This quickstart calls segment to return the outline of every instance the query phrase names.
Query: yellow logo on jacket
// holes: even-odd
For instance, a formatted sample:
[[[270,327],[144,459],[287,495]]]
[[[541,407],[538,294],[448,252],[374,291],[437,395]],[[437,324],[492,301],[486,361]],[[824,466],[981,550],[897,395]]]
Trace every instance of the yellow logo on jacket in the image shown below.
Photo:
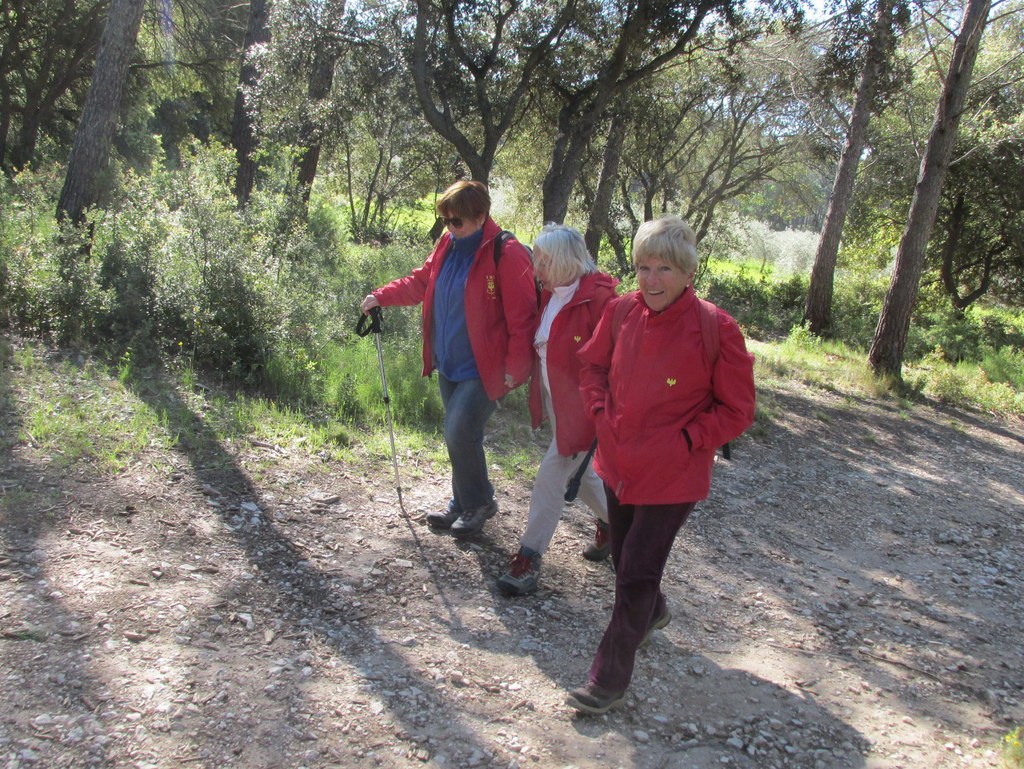
[[[673,387],[677,384],[677,380],[674,378],[669,378],[666,380],[669,387]]]
[[[496,283],[494,275],[487,275],[486,280],[487,294],[492,299],[496,297]]]
[[[575,337],[574,335],[574,340],[576,343],[580,343],[582,339],[582,337],[578,335],[576,335]]]

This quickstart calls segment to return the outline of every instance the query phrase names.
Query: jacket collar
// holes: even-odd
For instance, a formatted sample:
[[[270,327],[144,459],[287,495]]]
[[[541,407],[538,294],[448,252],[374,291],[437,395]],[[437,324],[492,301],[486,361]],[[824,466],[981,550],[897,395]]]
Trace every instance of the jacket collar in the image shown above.
[[[489,246],[493,247],[493,242],[495,238],[502,230],[493,219],[488,215],[483,226],[483,234],[480,247],[477,252],[479,254],[484,247]],[[445,252],[450,248],[454,240],[447,228],[441,238]]]
[[[595,296],[599,287],[603,285],[613,291],[618,282],[615,278],[601,272],[585,274],[581,276],[579,286],[567,306],[571,307],[584,302],[591,301]],[[552,293],[546,289],[541,293],[541,308],[545,307],[551,298]]]
[[[495,238],[501,231],[501,229],[493,219],[488,214],[488,216],[483,225],[483,231],[482,246],[492,245]]]
[[[657,323],[666,322],[680,317],[691,309],[697,300],[692,284],[686,287],[681,295],[670,305],[660,312],[656,312],[650,309],[643,298],[642,293],[638,293],[638,298],[648,321]]]

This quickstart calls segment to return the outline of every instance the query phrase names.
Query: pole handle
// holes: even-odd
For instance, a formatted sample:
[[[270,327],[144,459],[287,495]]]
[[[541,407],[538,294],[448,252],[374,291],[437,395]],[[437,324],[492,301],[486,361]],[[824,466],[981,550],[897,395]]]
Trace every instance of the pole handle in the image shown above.
[[[372,307],[368,314],[361,314],[355,329],[355,333],[360,337],[364,337],[371,333],[379,334],[383,331],[382,320],[382,312],[380,307]],[[369,319],[369,327],[366,326]]]

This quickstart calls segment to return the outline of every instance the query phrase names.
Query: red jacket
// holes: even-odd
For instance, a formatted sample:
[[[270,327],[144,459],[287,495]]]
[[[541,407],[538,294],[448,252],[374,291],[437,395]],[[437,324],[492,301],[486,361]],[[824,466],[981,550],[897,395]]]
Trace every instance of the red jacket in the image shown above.
[[[533,355],[532,345],[537,316],[537,299],[531,259],[525,248],[512,237],[504,242],[497,270],[494,261],[494,240],[501,230],[489,216],[483,226],[483,238],[467,277],[465,292],[465,308],[471,347],[485,391],[492,401],[510,392],[504,381],[506,374],[512,375],[515,387],[525,382],[531,372]],[[451,242],[451,234],[446,232],[438,241],[425,263],[406,277],[395,280],[373,292],[381,306],[422,304],[423,352],[423,376],[429,376],[434,369],[432,332],[434,291],[437,278]]]
[[[741,331],[732,317],[718,309],[720,352],[712,372],[705,355],[698,302],[691,286],[672,304],[660,313],[651,311],[636,293],[608,303],[592,339],[582,350],[581,388],[585,407],[595,420],[598,443],[594,468],[622,503],[652,505],[694,502],[708,497],[714,453],[719,446],[739,436],[753,422],[755,407],[753,357],[747,352]],[[613,330],[615,304],[626,301],[633,303],[618,329]]]
[[[581,365],[578,352],[590,338],[608,301],[615,297],[617,279],[603,273],[591,273],[581,276],[579,286],[568,304],[560,310],[553,320],[547,344],[547,369],[553,407],[556,415],[556,441],[558,454],[568,456],[588,450],[595,436],[593,423],[585,412],[581,395],[579,374]],[[535,351],[533,376],[530,384],[529,403],[533,427],[538,428],[543,421],[542,387],[539,356]],[[551,298],[551,293],[545,290],[542,294],[539,319]]]

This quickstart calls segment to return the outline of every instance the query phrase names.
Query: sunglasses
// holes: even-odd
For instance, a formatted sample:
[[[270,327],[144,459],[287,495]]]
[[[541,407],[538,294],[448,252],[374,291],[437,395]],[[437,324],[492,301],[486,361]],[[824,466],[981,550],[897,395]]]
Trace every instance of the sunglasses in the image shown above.
[[[454,217],[450,218],[446,217],[441,217],[443,222],[445,226],[450,226],[456,228],[461,228],[464,222],[464,219],[460,217]]]

